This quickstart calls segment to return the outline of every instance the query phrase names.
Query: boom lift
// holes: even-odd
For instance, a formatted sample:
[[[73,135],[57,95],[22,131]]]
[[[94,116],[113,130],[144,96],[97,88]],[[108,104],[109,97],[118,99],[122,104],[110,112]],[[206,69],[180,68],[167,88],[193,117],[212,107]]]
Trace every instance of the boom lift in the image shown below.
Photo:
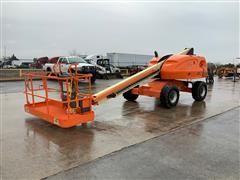
[[[161,57],[159,57],[156,51],[155,55],[149,63],[149,67],[142,71],[115,84],[93,95],[91,93],[91,86],[90,75],[81,75],[76,72],[69,71],[69,74],[64,75],[57,72],[53,75],[47,75],[44,73],[29,73],[25,74],[25,90],[26,98],[25,111],[49,122],[57,125],[63,128],[67,128],[94,120],[94,113],[92,110],[92,105],[96,105],[105,99],[113,98],[120,94],[123,94],[124,98],[130,101],[135,101],[139,95],[142,95],[159,98],[164,107],[169,108],[176,106],[179,99],[179,91],[192,93],[192,97],[197,101],[201,101],[205,99],[207,92],[207,87],[205,82],[201,81],[192,82],[193,79],[205,78],[207,75],[207,66],[205,58],[201,56],[194,55],[193,48],[187,48],[180,53],[172,55],[168,55]],[[58,88],[53,88],[49,87],[48,82],[49,79],[53,79],[57,80],[59,84]],[[37,77],[42,79],[42,83],[37,89],[33,86],[33,79]],[[54,91],[60,93],[60,99],[54,98],[50,98],[49,93]],[[79,83],[81,81],[87,81],[89,86],[80,88]]]

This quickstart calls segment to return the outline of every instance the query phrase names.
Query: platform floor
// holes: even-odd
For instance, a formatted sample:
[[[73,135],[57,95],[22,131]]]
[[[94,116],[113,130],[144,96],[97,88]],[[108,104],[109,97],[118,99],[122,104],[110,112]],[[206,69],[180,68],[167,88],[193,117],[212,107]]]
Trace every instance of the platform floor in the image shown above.
[[[40,179],[86,163],[114,152],[156,137],[158,137],[170,132],[206,119],[213,116],[223,113],[239,106],[240,90],[240,82],[233,83],[231,79],[216,80],[215,86],[209,86],[208,96],[204,102],[194,102],[190,94],[185,93],[181,93],[179,103],[177,107],[172,109],[166,109],[160,106],[158,100],[148,97],[140,97],[135,103],[131,102],[127,102],[120,96],[95,107],[96,120],[84,127],[81,126],[68,129],[61,129],[57,127],[23,112],[24,96],[20,91],[23,82],[0,83],[1,91],[1,149],[2,147],[1,155],[2,159],[1,170],[2,179]],[[95,93],[119,80],[98,80],[93,87]],[[220,120],[222,122],[228,121],[228,116]],[[225,132],[232,131],[228,127],[221,132]],[[239,141],[233,146],[239,148]],[[209,125],[205,124],[203,129],[207,129]],[[198,133],[194,128],[192,133]],[[161,161],[161,156],[155,159]],[[240,127],[237,123],[233,127]],[[208,153],[208,147],[204,150]],[[184,156],[188,156],[187,150]],[[195,148],[193,145],[188,148]],[[171,147],[167,147],[171,152]],[[200,160],[198,156],[195,160]],[[168,159],[170,161],[175,159]],[[228,146],[228,144],[223,145]]]

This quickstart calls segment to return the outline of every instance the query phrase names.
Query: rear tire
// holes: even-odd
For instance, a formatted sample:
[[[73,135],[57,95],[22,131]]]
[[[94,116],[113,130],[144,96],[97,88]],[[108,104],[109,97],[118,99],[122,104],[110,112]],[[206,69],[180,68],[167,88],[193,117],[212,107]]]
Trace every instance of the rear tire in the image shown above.
[[[192,88],[192,96],[194,100],[199,101],[203,101],[205,98],[207,94],[207,86],[205,82],[201,81],[197,81],[193,83]]]
[[[132,89],[128,91],[124,93],[123,92],[123,96],[126,100],[131,101],[135,101],[138,97],[140,95],[134,94],[132,94],[131,90],[132,92]]]
[[[173,86],[165,85],[162,90],[160,95],[160,99],[161,103],[164,107],[169,108],[176,106],[178,102],[179,98],[179,91],[177,87],[175,86]]]

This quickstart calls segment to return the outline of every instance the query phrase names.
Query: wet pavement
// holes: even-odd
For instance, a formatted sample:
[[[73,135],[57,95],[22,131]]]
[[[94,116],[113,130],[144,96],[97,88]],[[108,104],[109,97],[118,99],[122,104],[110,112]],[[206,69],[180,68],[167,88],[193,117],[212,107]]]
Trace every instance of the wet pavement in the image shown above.
[[[138,144],[93,161],[62,172],[46,179],[51,180],[76,179],[156,179],[173,180],[171,179],[184,180],[189,179],[193,180],[198,179],[198,180],[213,179],[240,179],[240,164],[239,155],[240,151],[239,146],[239,120],[239,108],[228,111],[225,113],[194,124],[190,126],[184,127],[173,132]]]
[[[68,129],[62,129],[41,120],[28,114],[23,111],[23,105],[25,101],[25,96],[19,91],[23,91],[21,82],[16,82],[15,86],[7,83],[0,83],[1,89],[1,111],[2,118],[1,129],[2,161],[1,170],[3,179],[37,179],[49,176],[68,169],[85,163],[113,152],[167,133],[184,126],[189,125],[224,112],[239,106],[240,90],[240,82],[233,83],[230,79],[216,80],[215,86],[209,86],[208,94],[204,102],[194,102],[190,94],[185,93],[181,93],[179,103],[177,107],[170,109],[166,109],[160,106],[158,100],[148,97],[139,97],[136,102],[127,102],[120,96],[114,99],[109,100],[98,106],[94,107],[96,117],[94,122],[90,123],[86,126],[80,126]],[[120,80],[97,80],[97,82],[93,87],[93,91],[96,92]],[[5,93],[8,88],[10,93]],[[223,131],[229,131],[229,129],[223,129]]]

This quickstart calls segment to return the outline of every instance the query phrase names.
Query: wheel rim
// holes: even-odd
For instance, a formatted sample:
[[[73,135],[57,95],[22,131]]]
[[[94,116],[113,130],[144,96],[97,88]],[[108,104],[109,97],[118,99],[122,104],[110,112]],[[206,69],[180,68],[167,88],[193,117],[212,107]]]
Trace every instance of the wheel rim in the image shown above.
[[[173,92],[172,90],[169,94],[169,100],[172,104],[176,102],[178,97],[178,96],[177,92],[173,90]]]
[[[200,96],[203,97],[204,97],[206,92],[206,89],[203,85],[200,89]]]

